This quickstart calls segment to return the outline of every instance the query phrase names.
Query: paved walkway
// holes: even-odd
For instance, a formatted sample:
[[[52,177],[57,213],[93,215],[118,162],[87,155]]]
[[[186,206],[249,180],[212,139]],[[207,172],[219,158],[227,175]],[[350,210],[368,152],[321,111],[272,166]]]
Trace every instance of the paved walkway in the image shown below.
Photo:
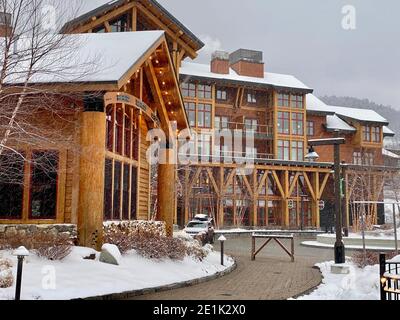
[[[315,263],[328,260],[333,260],[333,249],[308,248],[299,245],[306,238],[296,239],[295,252],[295,263],[290,262],[290,258],[276,243],[270,244],[259,253],[255,261],[250,261],[250,253],[251,241],[249,236],[243,236],[230,239],[226,243],[226,252],[235,256],[238,263],[238,268],[230,274],[222,278],[190,287],[136,297],[133,299],[144,300],[229,300],[247,300],[287,299],[319,285],[321,278],[319,270],[312,267]],[[215,244],[217,250],[219,245]]]

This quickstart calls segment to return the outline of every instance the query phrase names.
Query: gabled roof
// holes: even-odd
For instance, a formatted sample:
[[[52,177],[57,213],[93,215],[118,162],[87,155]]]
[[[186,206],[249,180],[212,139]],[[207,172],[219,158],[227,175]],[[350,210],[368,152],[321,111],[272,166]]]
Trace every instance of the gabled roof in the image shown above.
[[[354,120],[358,121],[362,123],[375,123],[379,124],[388,125],[389,123],[386,119],[373,110],[369,109],[349,108],[350,107],[333,106],[325,104],[325,103],[312,94],[307,94],[307,111],[311,113],[324,114],[335,114],[343,120]]]
[[[383,135],[386,137],[393,137],[395,136],[395,132],[390,129],[389,127],[385,126],[383,128]]]
[[[382,154],[385,156],[396,159],[400,159],[400,156],[384,148],[382,150]]]
[[[81,4],[78,9],[77,13],[78,17],[66,23],[62,28],[62,32],[66,31],[90,20],[94,17],[107,13],[115,8],[127,3],[132,0],[81,0]],[[205,44],[197,37],[168,11],[155,0],[136,0],[139,2],[145,7],[151,10],[155,9],[160,12],[163,18],[170,21],[170,23],[164,23],[170,27],[171,23],[177,26],[177,33],[182,31],[182,38],[187,38],[188,42],[191,42],[191,46],[196,51],[200,50]]]
[[[142,65],[142,60],[152,53],[165,39],[163,31],[144,31],[142,32],[106,33],[95,33],[64,35],[67,42],[73,43],[74,47],[72,53],[70,47],[63,48],[45,57],[41,63],[47,66],[46,72],[36,74],[31,78],[31,83],[40,84],[62,84],[85,83],[93,83],[114,84],[120,88],[123,84],[119,83],[129,71]],[[9,80],[8,83],[18,83],[18,81]]]
[[[298,79],[291,75],[280,74],[267,72],[265,73],[264,78],[242,76],[236,73],[233,69],[229,68],[229,74],[211,73],[209,64],[202,64],[190,62],[183,62],[180,71],[181,79],[189,78],[196,79],[207,79],[213,81],[217,80],[240,84],[258,86],[262,87],[262,86],[287,89],[292,89],[290,88],[299,89],[308,92],[314,91],[308,87]]]
[[[337,116],[338,115],[329,115],[325,118],[327,118],[326,129],[329,131],[333,131],[337,130],[353,133],[351,132],[356,132],[356,129],[348,124]]]

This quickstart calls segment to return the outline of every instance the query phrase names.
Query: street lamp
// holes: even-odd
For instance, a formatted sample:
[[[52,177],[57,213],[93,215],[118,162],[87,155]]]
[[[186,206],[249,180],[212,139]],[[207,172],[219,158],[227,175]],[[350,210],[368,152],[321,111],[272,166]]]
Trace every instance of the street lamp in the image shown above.
[[[308,141],[308,145],[310,146],[309,153],[304,157],[310,161],[314,161],[319,158],[313,147],[317,146],[330,145],[334,145],[334,173],[335,207],[335,218],[336,240],[334,248],[335,262],[336,264],[340,264],[345,263],[345,249],[342,237],[342,225],[341,202],[341,195],[340,186],[341,182],[340,175],[340,145],[345,143],[345,138],[330,138],[326,139],[317,139]]]

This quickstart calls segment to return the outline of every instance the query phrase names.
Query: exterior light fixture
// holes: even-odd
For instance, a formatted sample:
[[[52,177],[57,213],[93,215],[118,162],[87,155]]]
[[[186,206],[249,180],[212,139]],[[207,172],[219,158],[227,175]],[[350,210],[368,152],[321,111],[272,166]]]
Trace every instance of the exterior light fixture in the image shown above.
[[[13,256],[17,256],[18,261],[17,272],[16,287],[15,296],[15,300],[19,301],[20,299],[21,288],[22,278],[23,261],[26,256],[29,256],[29,251],[24,247],[22,246],[12,252]]]
[[[221,235],[218,239],[219,242],[220,240],[221,252],[221,264],[223,267],[224,263],[224,243],[227,239],[223,236],[225,235]]]
[[[309,149],[309,153],[305,156],[305,159],[310,162],[314,162],[318,160],[319,159],[319,155],[318,154],[314,149],[312,145]]]

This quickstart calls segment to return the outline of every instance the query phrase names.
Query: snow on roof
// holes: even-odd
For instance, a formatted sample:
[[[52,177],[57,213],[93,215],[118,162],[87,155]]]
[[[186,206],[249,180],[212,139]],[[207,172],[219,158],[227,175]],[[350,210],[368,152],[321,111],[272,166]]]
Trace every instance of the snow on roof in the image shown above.
[[[251,83],[263,85],[267,85],[279,87],[302,89],[308,90],[312,90],[292,75],[288,75],[272,73],[266,72],[264,78],[251,77],[243,76],[238,75],[233,69],[229,68],[229,74],[225,74],[211,73],[209,64],[202,64],[190,62],[182,62],[182,66],[179,73],[183,76],[190,76],[203,78],[224,80],[227,81]]]
[[[390,127],[384,126],[383,129],[383,134],[386,136],[394,136],[395,134],[396,133],[389,128]]]
[[[47,83],[106,82],[110,83],[119,81],[164,35],[164,31],[143,31],[139,32],[109,33],[98,33],[76,34],[64,36],[67,42],[71,42],[73,47],[63,47],[50,55],[46,56],[40,64],[46,66],[45,72],[39,72],[32,77],[31,83]],[[18,79],[14,79],[6,81],[10,83],[18,83]],[[25,71],[23,66],[19,66],[20,69]]]
[[[341,119],[336,115],[328,115],[327,118],[327,126],[326,124],[327,129],[331,130],[335,130],[348,131],[355,132],[356,130],[355,128],[351,126]]]
[[[327,104],[326,104],[318,98],[313,94],[307,94],[306,98],[307,110],[308,111],[319,112],[329,114],[334,114],[334,112],[329,110],[329,108]]]
[[[374,110],[368,109],[351,108],[347,107],[335,106],[325,104],[325,103],[312,94],[307,94],[307,109],[308,111],[328,113],[333,113],[342,118],[348,118],[360,121],[381,123],[388,124],[388,121],[376,112]]]
[[[382,154],[385,156],[397,159],[400,159],[400,156],[384,148],[382,150]]]
[[[343,117],[357,120],[365,122],[372,122],[379,123],[388,124],[388,121],[376,112],[374,110],[368,109],[364,109],[352,108],[336,106],[328,106],[329,110],[330,110],[336,113],[339,117]]]

